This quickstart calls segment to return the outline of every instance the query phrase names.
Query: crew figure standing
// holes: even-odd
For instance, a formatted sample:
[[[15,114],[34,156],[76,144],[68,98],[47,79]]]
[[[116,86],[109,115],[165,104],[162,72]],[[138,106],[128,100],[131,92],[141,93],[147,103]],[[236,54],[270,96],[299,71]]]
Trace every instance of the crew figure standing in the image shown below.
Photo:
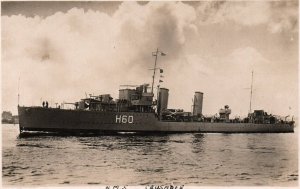
[[[48,101],[46,101],[46,108],[48,108]]]
[[[42,106],[45,107],[45,102],[43,100]]]

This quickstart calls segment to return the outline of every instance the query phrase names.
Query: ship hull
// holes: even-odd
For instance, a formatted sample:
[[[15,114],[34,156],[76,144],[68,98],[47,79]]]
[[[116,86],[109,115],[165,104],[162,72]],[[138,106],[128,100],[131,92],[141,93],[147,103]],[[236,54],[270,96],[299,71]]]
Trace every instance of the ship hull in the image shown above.
[[[85,133],[89,132],[96,133],[134,132],[151,133],[221,133],[277,133],[294,132],[294,126],[292,125],[280,123],[274,124],[233,123],[222,123],[200,122],[176,122],[158,121],[158,120],[153,113],[120,112],[103,112],[95,111],[71,110],[51,108],[33,107],[18,107],[19,117],[19,123],[20,131],[42,131],[53,132],[76,133]]]

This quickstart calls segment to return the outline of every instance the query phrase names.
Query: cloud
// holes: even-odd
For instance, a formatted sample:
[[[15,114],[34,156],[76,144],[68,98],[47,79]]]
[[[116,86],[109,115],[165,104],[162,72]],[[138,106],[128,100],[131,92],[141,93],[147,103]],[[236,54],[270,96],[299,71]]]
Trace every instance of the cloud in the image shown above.
[[[2,66],[3,96],[4,108],[16,107],[16,102],[14,96],[17,96],[18,77],[21,76],[21,100],[25,105],[40,104],[40,97],[58,102],[78,100],[86,93],[112,93],[116,97],[119,84],[137,84],[151,81],[151,72],[147,69],[152,67],[154,59],[151,52],[155,51],[157,47],[172,55],[165,58],[164,68],[175,65],[176,55],[179,56],[186,42],[186,36],[196,35],[197,29],[193,23],[196,18],[195,9],[180,2],[152,2],[142,5],[135,2],[123,2],[115,13],[110,15],[97,11],[86,11],[82,9],[74,8],[65,13],[59,12],[45,18],[37,16],[33,17],[26,17],[21,15],[13,16],[2,16]]]
[[[269,20],[268,19],[269,4],[266,2],[234,2],[216,1],[211,2],[203,2],[198,6],[197,10],[200,18],[202,18],[201,22],[205,24],[217,23],[221,23],[227,21],[233,21],[239,24],[249,26],[264,23]]]
[[[186,36],[191,35],[195,35],[197,31],[196,27],[193,23],[196,18],[195,9],[180,2],[174,3],[151,2],[144,6],[141,6],[133,2],[125,2],[120,6],[118,10],[114,15],[114,19],[119,20],[120,22],[120,36],[122,44],[133,44],[139,48],[139,54],[137,58],[146,58],[149,54],[149,47],[155,48],[159,47],[168,51],[169,54],[177,55],[181,51],[186,41]],[[173,56],[173,60],[177,57]]]
[[[223,98],[219,99],[219,103],[228,103],[232,108],[234,114],[242,114],[246,115],[249,109],[250,96],[251,76],[252,70],[254,75],[253,80],[253,86],[252,109],[263,109],[266,111],[276,114],[285,114],[292,113],[288,110],[288,106],[293,106],[293,107],[297,113],[297,92],[298,84],[293,82],[297,80],[297,76],[290,76],[290,73],[285,70],[285,65],[279,65],[269,60],[259,51],[253,47],[249,46],[235,49],[223,59],[223,63],[217,73],[219,78],[213,82],[222,89]],[[283,98],[289,96],[288,100]],[[231,98],[233,94],[235,98]],[[280,95],[280,99],[276,95]]]
[[[295,33],[298,32],[298,1],[277,1],[273,3],[271,7],[273,11],[271,17],[273,18],[270,20],[269,29],[271,33],[278,33],[283,32],[290,31]]]
[[[254,48],[247,46],[249,47],[244,47],[233,50],[229,55],[225,63],[225,64],[229,65],[231,61],[231,66],[236,68],[238,69],[233,69],[240,73],[248,72],[251,70],[262,70],[269,66],[270,62],[270,61],[266,59],[263,55]]]
[[[151,83],[152,73],[148,68],[153,68],[154,60],[152,53],[157,48],[168,55],[158,58],[157,66],[164,69],[164,82],[160,85],[170,89],[169,107],[190,110],[191,100],[195,91],[203,91],[205,96],[204,107],[204,113],[216,113],[224,104],[229,104],[237,114],[247,114],[249,91],[242,89],[250,86],[251,70],[254,69],[257,81],[265,91],[256,94],[282,94],[288,96],[294,86],[285,85],[283,81],[292,80],[296,74],[276,75],[274,70],[285,67],[283,63],[281,68],[277,62],[273,63],[260,50],[269,48],[278,43],[269,43],[264,46],[263,42],[255,46],[255,40],[262,40],[253,34],[248,35],[247,31],[241,35],[237,32],[232,35],[231,27],[212,27],[207,25],[214,23],[236,22],[242,26],[248,27],[270,23],[269,10],[272,5],[280,10],[284,7],[294,7],[294,5],[286,5],[256,2],[252,4],[231,2],[202,2],[197,10],[193,7],[180,2],[150,2],[144,5],[134,2],[122,2],[114,13],[108,14],[98,11],[86,10],[78,8],[71,9],[65,13],[58,12],[48,17],[2,16],[2,94],[3,110],[9,110],[16,109],[17,101],[18,79],[20,75],[20,83],[21,105],[40,105],[42,100],[47,100],[52,104],[65,101],[74,102],[91,93],[97,94],[110,93],[114,98],[118,98],[118,86],[124,84],[134,84]],[[271,77],[267,79],[259,78],[256,69],[262,72],[270,72]],[[256,17],[241,19],[256,10],[260,11],[264,7],[265,11],[260,12]],[[272,100],[266,99],[259,100],[259,105],[263,106]],[[274,107],[284,107],[277,100]],[[219,32],[215,32],[215,28],[221,28],[224,35]],[[290,30],[288,25],[283,29],[274,32]],[[272,82],[279,83],[278,87],[274,88]],[[293,57],[288,57],[286,61],[294,61]],[[248,36],[252,37],[251,43],[246,40]],[[233,45],[225,45],[229,40]],[[239,41],[246,41],[246,45]],[[291,103],[297,100],[291,99]]]
[[[202,25],[222,23],[231,22],[245,26],[267,25],[270,32],[274,33],[278,33],[284,31],[297,32],[298,26],[298,1],[270,1],[241,1],[237,2],[225,1],[214,1],[210,2],[202,2],[197,8],[197,14],[199,18],[199,24]]]

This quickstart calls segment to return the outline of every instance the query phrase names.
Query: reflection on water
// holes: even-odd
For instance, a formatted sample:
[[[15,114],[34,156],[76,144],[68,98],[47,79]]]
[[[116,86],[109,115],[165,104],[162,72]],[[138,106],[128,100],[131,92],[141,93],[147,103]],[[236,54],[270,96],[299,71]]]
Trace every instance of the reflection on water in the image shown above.
[[[124,133],[116,135],[97,135],[68,136],[49,134],[19,135],[17,127],[3,125],[3,170],[3,185],[22,186],[43,185],[41,186],[98,184],[105,185],[167,185],[171,184],[184,185],[236,186],[240,185],[253,186],[261,185],[268,186],[297,186],[298,178],[297,133],[273,134],[181,134],[159,135],[138,135],[131,133]]]

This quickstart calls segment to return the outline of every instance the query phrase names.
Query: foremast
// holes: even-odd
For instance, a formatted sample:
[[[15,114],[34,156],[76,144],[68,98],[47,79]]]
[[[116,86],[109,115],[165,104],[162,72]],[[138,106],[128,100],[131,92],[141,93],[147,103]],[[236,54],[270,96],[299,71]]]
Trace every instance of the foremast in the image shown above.
[[[159,69],[161,74],[163,71],[162,69],[157,67],[157,63],[158,55],[165,56],[167,55],[163,52],[158,50],[160,49],[156,48],[158,49],[154,52],[152,52],[152,56],[155,56],[155,59],[153,71],[152,81],[151,88],[151,93],[153,94],[154,81],[155,81],[156,70]]]

